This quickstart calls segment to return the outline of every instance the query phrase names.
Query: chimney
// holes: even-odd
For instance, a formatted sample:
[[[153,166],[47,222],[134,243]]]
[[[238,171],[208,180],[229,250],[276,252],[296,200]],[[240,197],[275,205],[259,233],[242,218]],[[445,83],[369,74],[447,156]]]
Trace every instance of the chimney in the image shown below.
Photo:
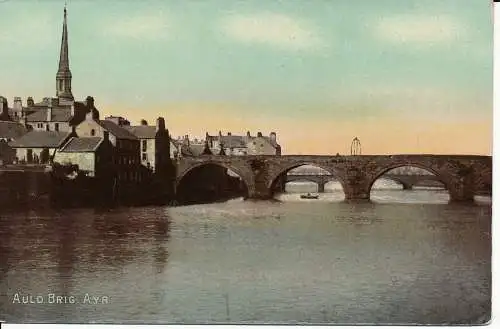
[[[222,137],[222,134],[220,130],[219,133],[219,137]]]
[[[208,140],[210,136],[209,135],[207,131],[205,136],[206,140]]]
[[[27,100],[27,106],[30,107],[34,106],[34,101],[32,97],[28,97]]]
[[[272,143],[276,143],[276,134],[275,132],[271,132],[270,135],[270,140]]]
[[[103,137],[105,141],[109,141],[109,131],[104,130],[103,133]]]
[[[156,132],[160,131],[164,131],[165,129],[165,119],[162,117],[158,117],[156,123]]]
[[[257,137],[262,137],[262,133],[260,132],[258,132],[257,135]]]
[[[14,101],[13,108],[16,110],[22,110],[22,101],[20,97],[14,97]]]
[[[247,134],[246,134],[249,139],[251,136],[250,131],[247,131]]]
[[[227,135],[230,136],[231,136],[231,132],[228,132]]]
[[[50,122],[51,120],[52,122],[52,105],[53,107],[52,99],[49,99],[48,104],[47,110],[47,114],[46,121]]]
[[[184,141],[185,145],[189,146],[190,145],[189,136],[187,135],[184,136]]]
[[[87,108],[92,109],[94,108],[94,98],[91,96],[87,96],[86,99],[85,103],[87,107]]]
[[[148,122],[144,119],[141,120],[141,125],[143,126],[147,126],[148,124]]]

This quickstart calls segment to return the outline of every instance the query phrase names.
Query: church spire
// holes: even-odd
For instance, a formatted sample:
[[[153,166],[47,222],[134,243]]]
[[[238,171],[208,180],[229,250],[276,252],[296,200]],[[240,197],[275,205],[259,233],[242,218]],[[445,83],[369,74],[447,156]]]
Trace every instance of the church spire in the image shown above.
[[[62,36],[60,53],[59,66],[58,71],[56,77],[56,94],[58,98],[69,101],[73,101],[74,99],[71,89],[71,81],[72,77],[69,65],[68,42],[67,19],[67,10],[65,4],[64,11],[64,15]]]

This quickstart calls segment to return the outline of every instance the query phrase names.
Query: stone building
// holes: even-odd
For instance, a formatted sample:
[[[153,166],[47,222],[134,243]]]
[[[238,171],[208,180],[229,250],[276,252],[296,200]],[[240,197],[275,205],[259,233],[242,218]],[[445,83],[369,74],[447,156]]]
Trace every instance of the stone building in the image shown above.
[[[76,136],[74,132],[40,131],[33,130],[29,132],[9,143],[9,146],[15,149],[17,161],[30,164],[49,163],[57,150],[72,137]]]
[[[79,137],[98,137],[103,138],[106,133],[110,134],[107,137],[114,148],[114,160],[116,168],[118,180],[122,182],[137,182],[141,180],[141,175],[140,146],[139,139],[126,129],[109,120],[99,120],[99,114],[97,109],[87,114],[86,119],[75,128],[76,135]]]
[[[105,130],[102,137],[72,137],[55,153],[54,162],[64,165],[69,164],[74,164],[78,165],[80,171],[84,172],[89,177],[94,177],[98,176],[102,173],[107,173],[107,170],[113,162],[113,147],[109,139],[109,133]]]
[[[257,132],[257,136],[252,136],[248,131],[246,135],[234,135],[230,132],[223,136],[220,130],[218,136],[210,136],[207,132],[206,137],[209,147],[213,154],[222,154],[235,156],[244,155],[281,155],[281,147],[277,142],[276,133],[271,132],[269,136],[263,136],[261,132]]]
[[[142,165],[151,169],[154,171],[155,169],[156,161],[155,156],[157,147],[156,146],[156,137],[158,129],[159,129],[158,124],[155,126],[148,125],[147,120],[142,120],[140,125],[136,126],[126,125],[126,124],[121,126],[126,129],[136,136],[140,141],[140,153],[141,161]],[[168,151],[170,159],[176,158],[179,152],[179,145],[175,141],[171,139],[167,129],[165,128],[169,137],[169,149]]]

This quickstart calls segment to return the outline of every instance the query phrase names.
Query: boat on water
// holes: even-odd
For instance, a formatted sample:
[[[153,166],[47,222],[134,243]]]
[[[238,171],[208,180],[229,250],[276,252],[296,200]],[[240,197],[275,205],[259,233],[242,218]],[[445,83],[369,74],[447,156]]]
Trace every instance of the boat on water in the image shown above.
[[[300,195],[300,198],[303,199],[318,199],[319,197],[319,195],[314,195],[310,193],[306,193],[308,194],[304,194]]]

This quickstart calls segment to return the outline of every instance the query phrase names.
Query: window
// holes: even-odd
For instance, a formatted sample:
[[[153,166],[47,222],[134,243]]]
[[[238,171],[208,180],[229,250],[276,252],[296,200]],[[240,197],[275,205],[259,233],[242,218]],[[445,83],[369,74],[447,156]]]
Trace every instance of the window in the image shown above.
[[[142,153],[142,161],[147,161],[147,153]]]
[[[58,133],[59,129],[59,123],[55,123],[55,131],[57,131]]]
[[[62,91],[63,89],[63,81],[61,78],[59,81],[58,79],[59,86],[59,90]]]
[[[50,131],[50,127],[48,123],[46,125],[46,131]]]
[[[95,136],[95,129],[91,129],[90,135],[93,136]]]
[[[146,152],[147,148],[147,140],[143,140],[142,143],[142,151],[145,152]]]

